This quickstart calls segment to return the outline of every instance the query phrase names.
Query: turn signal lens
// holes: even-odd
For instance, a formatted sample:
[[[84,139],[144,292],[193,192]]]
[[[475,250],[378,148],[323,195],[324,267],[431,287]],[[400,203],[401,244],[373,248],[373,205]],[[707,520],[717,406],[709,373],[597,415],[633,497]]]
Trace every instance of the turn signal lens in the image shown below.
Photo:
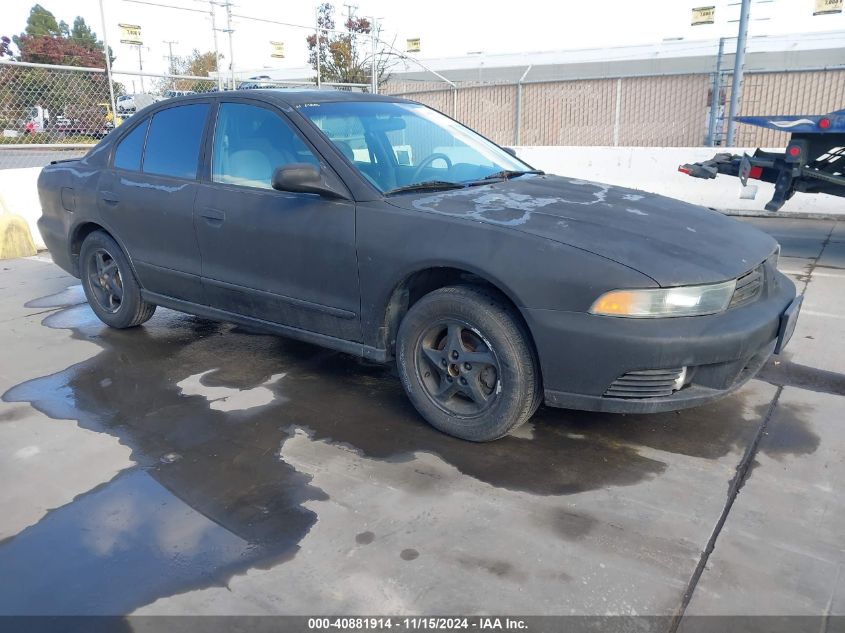
[[[604,294],[597,299],[590,309],[591,314],[612,316],[642,318],[696,316],[718,313],[726,309],[729,304],[736,286],[736,280],[731,280],[726,282],[696,286],[687,286],[661,289],[615,290]]]

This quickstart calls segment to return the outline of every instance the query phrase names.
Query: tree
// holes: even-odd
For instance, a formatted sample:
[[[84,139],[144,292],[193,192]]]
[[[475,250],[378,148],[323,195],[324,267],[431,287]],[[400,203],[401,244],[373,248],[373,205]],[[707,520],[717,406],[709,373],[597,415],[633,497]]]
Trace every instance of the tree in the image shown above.
[[[10,59],[14,59],[14,55],[11,49],[11,39],[6,36],[0,36],[0,60],[4,57],[9,57]]]
[[[170,62],[168,73],[172,75],[189,75],[199,77],[208,77],[210,72],[217,71],[218,63],[214,52],[208,52],[202,53],[195,48],[189,56],[173,56]],[[206,81],[190,79],[175,79],[163,78],[159,83],[159,89],[163,92],[170,89],[179,90],[188,90],[196,92],[206,92],[216,87],[216,81],[210,79]]]
[[[370,37],[360,37],[370,35],[373,27],[369,19],[350,15],[344,24],[347,33],[335,33],[334,7],[329,1],[318,6],[318,16],[317,20],[320,31],[319,43],[316,33],[306,37],[309,54],[309,63],[316,72],[318,55],[320,62],[320,76],[323,81],[345,83],[370,83],[372,74],[373,51],[369,49]],[[375,63],[379,86],[388,80],[388,65],[385,60],[390,59],[390,52],[380,46],[375,53]],[[376,29],[376,38],[379,42],[380,29]]]
[[[77,16],[74,20],[72,28],[68,36],[75,42],[90,49],[102,48],[102,43],[98,41],[96,34],[87,24],[85,20],[82,16]]]
[[[31,9],[26,25],[25,31],[26,35],[35,37],[44,36],[61,36],[61,32],[60,27],[54,15],[48,10],[39,4],[35,4]]]
[[[8,66],[3,68],[0,74],[0,121],[4,126],[17,127],[31,106],[39,106],[49,109],[54,119],[61,112],[73,118],[85,119],[94,116],[102,118],[103,108],[99,105],[109,100],[108,78],[105,73],[81,72],[40,68]],[[104,47],[81,17],[75,18],[72,29],[64,22],[58,22],[53,14],[37,3],[32,7],[23,32],[13,38],[18,50],[17,59],[25,62],[103,68],[105,64]],[[0,57],[13,57],[8,37],[0,40]],[[121,84],[113,81],[113,88],[116,94],[124,92]],[[89,121],[92,126],[99,123]]]
[[[22,35],[15,39],[20,52],[20,61],[58,65],[65,65],[100,68],[104,67],[105,61],[102,50],[90,49],[75,42],[71,39],[57,36],[36,36]]]
[[[69,65],[101,68],[105,66],[104,46],[80,15],[75,18],[72,30],[64,21],[58,22],[52,13],[38,3],[31,8],[24,32],[13,38],[20,52],[20,60],[26,62]],[[110,47],[109,51],[110,57],[112,52]]]

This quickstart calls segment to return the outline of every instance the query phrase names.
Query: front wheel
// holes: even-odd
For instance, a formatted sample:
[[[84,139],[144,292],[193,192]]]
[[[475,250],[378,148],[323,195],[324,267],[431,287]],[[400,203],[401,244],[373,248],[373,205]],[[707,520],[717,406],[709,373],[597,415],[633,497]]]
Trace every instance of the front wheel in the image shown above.
[[[502,437],[529,419],[538,407],[541,397],[540,377],[536,359],[524,326],[508,306],[493,293],[477,286],[452,286],[433,291],[414,304],[402,320],[397,339],[397,365],[405,391],[420,414],[434,427],[448,434],[471,441],[490,441]]]
[[[111,327],[120,329],[134,327],[147,321],[153,316],[156,306],[141,299],[140,289],[127,258],[118,244],[112,237],[103,231],[98,230],[89,234],[83,242],[80,253],[80,269],[82,285],[89,304],[99,319]]]

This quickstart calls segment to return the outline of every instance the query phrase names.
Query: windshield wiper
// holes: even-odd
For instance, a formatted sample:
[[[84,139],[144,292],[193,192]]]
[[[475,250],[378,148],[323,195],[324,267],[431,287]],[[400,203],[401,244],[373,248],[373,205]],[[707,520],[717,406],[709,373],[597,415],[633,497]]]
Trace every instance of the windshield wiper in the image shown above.
[[[481,184],[493,181],[507,180],[527,174],[543,175],[546,173],[541,170],[503,170],[467,183],[469,185]]]
[[[465,188],[467,185],[463,183],[458,183],[449,181],[431,180],[398,187],[384,192],[384,195],[390,195],[405,192],[420,191],[443,190]]]

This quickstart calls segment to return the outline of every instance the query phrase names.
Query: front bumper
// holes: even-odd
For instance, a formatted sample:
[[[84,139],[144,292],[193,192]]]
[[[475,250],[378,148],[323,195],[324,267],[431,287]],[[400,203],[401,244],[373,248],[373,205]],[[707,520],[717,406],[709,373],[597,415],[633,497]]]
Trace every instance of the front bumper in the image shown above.
[[[722,397],[739,388],[755,375],[774,351],[781,333],[782,317],[795,298],[795,286],[787,277],[771,268],[764,294],[753,303],[709,316],[654,319],[633,319],[544,310],[525,310],[524,314],[534,337],[541,364],[547,405],[583,410],[628,413],[647,413],[674,410],[700,405]],[[630,372],[687,367],[684,386],[670,395],[642,398],[618,398],[605,395],[613,382]]]

